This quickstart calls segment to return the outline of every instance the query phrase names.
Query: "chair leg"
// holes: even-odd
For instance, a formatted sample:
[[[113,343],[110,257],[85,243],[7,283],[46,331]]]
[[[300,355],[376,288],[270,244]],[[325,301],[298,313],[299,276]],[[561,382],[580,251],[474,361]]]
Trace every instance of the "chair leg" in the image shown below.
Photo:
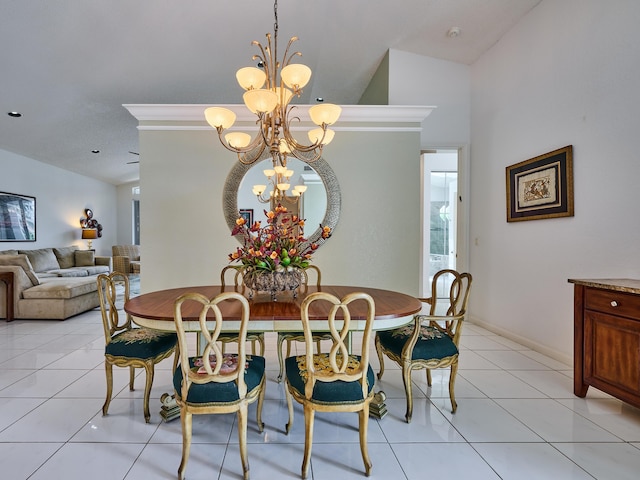
[[[428,386],[431,387],[432,385],[432,380],[431,369],[427,368],[426,369],[426,377]]]
[[[129,385],[130,391],[134,391],[135,370],[136,369],[132,366],[131,366],[129,367],[130,371],[130,376]]]
[[[264,423],[262,420],[262,411],[265,394],[265,380],[263,380],[257,403],[257,421],[259,432],[262,433],[264,429]]]
[[[109,405],[110,405],[113,389],[113,365],[109,361],[105,359],[105,364],[106,380],[107,386],[106,399],[102,409],[103,416],[107,416]]]
[[[457,403],[455,399],[454,391],[455,381],[457,373],[458,367],[458,362],[456,361],[451,365],[451,369],[449,383],[449,391],[452,408],[452,413],[455,413],[457,409]]]
[[[181,407],[181,419],[182,429],[183,445],[181,462],[178,471],[178,480],[184,480],[184,476],[190,452],[192,432],[192,413],[187,411],[185,407]]]
[[[249,465],[247,451],[247,422],[248,410],[246,402],[243,402],[240,407],[237,413],[238,425],[239,447],[244,480],[249,480]]]
[[[150,409],[149,407],[151,390],[154,377],[154,364],[151,362],[145,363],[146,377],[144,395],[144,402],[143,400],[145,422],[150,424]]]
[[[364,404],[363,410],[358,412],[359,416],[359,430],[360,446],[365,469],[366,476],[370,476],[372,465],[368,452],[368,446],[367,442],[368,430],[369,408],[369,404],[368,402]]]
[[[285,428],[285,433],[288,435],[293,424],[293,400],[291,392],[289,390],[289,384],[287,379],[285,379],[285,396],[287,401],[287,405],[289,418]]]
[[[313,437],[313,433],[315,410],[307,403],[304,404],[305,428],[305,443],[304,454],[301,473],[301,477],[303,480],[307,478],[309,468]]]
[[[405,362],[403,366],[403,380],[405,388],[405,392],[407,400],[407,407],[405,416],[407,423],[411,422],[413,406],[412,389],[411,371],[411,367],[409,363]]]
[[[176,370],[177,368],[180,355],[180,349],[178,344],[177,343],[174,352],[174,358],[172,370],[172,375]]]
[[[265,352],[265,347],[264,334],[260,334],[258,338],[258,340],[260,347],[260,356],[264,356]]]
[[[376,334],[375,339],[375,346],[379,361],[380,368],[379,372],[377,376],[378,379],[381,379],[384,372],[384,359],[382,349],[379,338]]]
[[[284,361],[283,357],[282,348],[284,340],[284,338],[282,335],[278,334],[277,344],[277,348],[279,365],[280,371],[279,369],[279,374],[277,378],[277,382],[280,383],[282,380],[284,373]]]

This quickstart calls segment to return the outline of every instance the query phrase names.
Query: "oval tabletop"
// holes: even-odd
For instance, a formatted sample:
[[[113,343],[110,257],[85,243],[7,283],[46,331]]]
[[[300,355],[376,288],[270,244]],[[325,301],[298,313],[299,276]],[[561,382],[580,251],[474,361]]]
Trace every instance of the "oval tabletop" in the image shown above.
[[[401,293],[387,290],[364,287],[324,285],[320,287],[311,286],[299,289],[296,299],[291,291],[278,294],[276,301],[272,301],[269,294],[262,293],[254,295],[252,299],[248,298],[248,290],[241,287],[212,285],[208,286],[184,287],[150,292],[130,299],[124,306],[125,311],[131,315],[136,323],[142,326],[162,330],[174,331],[174,301],[184,293],[197,292],[211,298],[224,291],[240,291],[249,299],[250,308],[249,331],[298,331],[302,329],[300,307],[307,295],[317,291],[330,293],[340,298],[351,292],[363,292],[371,295],[375,303],[375,319],[373,328],[377,330],[392,329],[408,323],[422,308],[422,304],[417,298]],[[224,320],[223,331],[237,331],[239,324],[239,304],[230,301],[220,304]],[[184,304],[182,314],[186,330],[199,331],[198,322],[199,307],[195,304]],[[326,322],[315,324],[313,320],[327,319],[328,308],[323,302],[313,303],[310,310],[311,328],[316,329],[326,328]],[[354,302],[351,308],[352,327],[355,331],[364,329],[366,309],[364,302]]]

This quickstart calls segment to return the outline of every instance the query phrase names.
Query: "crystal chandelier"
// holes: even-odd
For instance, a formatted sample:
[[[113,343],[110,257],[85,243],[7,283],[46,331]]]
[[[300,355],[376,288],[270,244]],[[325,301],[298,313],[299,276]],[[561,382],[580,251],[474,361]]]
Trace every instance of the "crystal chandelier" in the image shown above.
[[[222,107],[210,107],[205,110],[205,116],[208,123],[216,129],[220,141],[225,148],[236,153],[240,162],[249,165],[259,160],[267,148],[272,158],[273,168],[265,171],[273,190],[265,201],[278,195],[284,195],[289,186],[287,163],[287,156],[292,156],[306,163],[312,163],[321,157],[324,145],[328,144],[334,137],[334,131],[328,128],[338,120],[342,109],[338,105],[320,103],[309,108],[309,115],[313,123],[318,126],[308,132],[309,144],[301,144],[291,134],[291,124],[294,120],[300,122],[300,118],[293,114],[296,106],[288,104],[294,95],[299,97],[311,76],[311,69],[304,64],[290,63],[295,56],[302,56],[300,52],[289,53],[291,46],[298,38],[293,36],[289,41],[281,61],[277,59],[278,18],[276,0],[274,6],[274,35],[266,34],[267,43],[265,47],[256,40],[251,43],[259,48],[260,53],[253,56],[253,60],[258,62],[256,67],[247,67],[239,69],[236,74],[237,81],[245,91],[243,98],[246,107],[257,116],[258,131],[253,139],[248,133],[235,131],[222,134],[235,123],[236,116],[233,111]],[[266,189],[266,185],[255,185],[254,194],[261,198]],[[293,192],[293,196],[299,198],[303,191],[299,189]]]

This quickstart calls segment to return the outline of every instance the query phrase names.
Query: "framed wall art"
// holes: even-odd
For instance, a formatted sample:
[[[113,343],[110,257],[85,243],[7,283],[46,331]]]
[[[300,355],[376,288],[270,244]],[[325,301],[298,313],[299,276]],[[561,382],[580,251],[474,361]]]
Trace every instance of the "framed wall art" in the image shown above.
[[[36,241],[36,197],[0,192],[0,242],[9,242]]]
[[[247,225],[252,225],[253,223],[253,214],[254,210],[252,209],[240,209],[239,212],[240,216],[246,220]]]
[[[574,216],[573,181],[572,145],[565,147],[510,166],[506,167],[506,193],[507,221],[512,222],[570,216]]]

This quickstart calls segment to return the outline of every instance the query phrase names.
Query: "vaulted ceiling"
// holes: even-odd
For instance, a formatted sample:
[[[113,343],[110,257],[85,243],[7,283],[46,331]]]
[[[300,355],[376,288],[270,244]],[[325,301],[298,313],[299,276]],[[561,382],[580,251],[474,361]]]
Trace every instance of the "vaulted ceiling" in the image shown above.
[[[266,33],[274,31],[274,9],[272,0],[91,0],[24,0],[2,3],[0,38],[0,148],[117,185],[138,179],[138,157],[128,152],[138,152],[137,122],[121,105],[125,104],[240,103],[242,91],[235,81],[235,70],[251,64],[256,48],[250,45],[253,40],[264,42]],[[298,103],[313,103],[318,96],[337,104],[356,104],[388,49],[395,49],[471,65],[541,0],[280,0],[278,5],[279,47],[283,51],[288,39],[296,34],[300,39],[295,45],[314,74]],[[452,26],[461,29],[458,36],[446,35]],[[17,119],[6,114],[13,110],[23,115]]]

